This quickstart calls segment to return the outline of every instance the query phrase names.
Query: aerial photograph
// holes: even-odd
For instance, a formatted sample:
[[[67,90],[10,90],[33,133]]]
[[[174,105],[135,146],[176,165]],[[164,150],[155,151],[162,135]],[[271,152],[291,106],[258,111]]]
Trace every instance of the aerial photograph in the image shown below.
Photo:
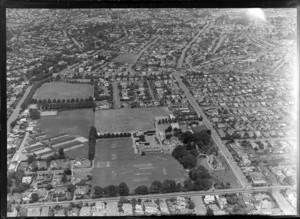
[[[278,9],[243,8],[227,9],[162,8],[112,9],[38,9],[6,8],[7,149],[7,217],[70,216],[140,216],[191,215],[296,215],[298,203],[297,180],[298,111],[297,36],[297,9],[290,8]]]

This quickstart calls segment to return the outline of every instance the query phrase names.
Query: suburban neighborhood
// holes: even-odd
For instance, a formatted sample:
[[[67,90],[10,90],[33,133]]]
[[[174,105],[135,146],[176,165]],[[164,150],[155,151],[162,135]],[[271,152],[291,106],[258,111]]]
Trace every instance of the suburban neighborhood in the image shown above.
[[[7,217],[73,216],[230,215],[296,215],[298,206],[297,187],[298,144],[297,131],[297,64],[296,9],[182,9],[20,9],[6,10],[7,80]]]

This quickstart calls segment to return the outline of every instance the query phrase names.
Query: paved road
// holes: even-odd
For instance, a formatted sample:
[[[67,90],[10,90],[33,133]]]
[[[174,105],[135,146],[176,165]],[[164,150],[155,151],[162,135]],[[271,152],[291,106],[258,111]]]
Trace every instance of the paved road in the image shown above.
[[[14,155],[12,159],[12,163],[14,161],[18,161],[21,155],[23,150],[24,150],[24,147],[27,141],[29,134],[29,132],[26,132],[22,142],[18,150]]]
[[[74,37],[71,38],[74,43],[81,49],[82,47]]]
[[[272,194],[275,199],[277,202],[280,208],[284,213],[286,215],[295,215],[296,213],[296,209],[293,208],[286,199],[280,192],[281,191],[272,191]]]
[[[112,83],[113,89],[113,97],[114,105],[114,109],[118,109],[121,108],[120,99],[118,87],[118,83],[119,82],[115,81]]]
[[[214,54],[219,48],[223,42],[225,38],[225,35],[223,35],[220,37],[220,41],[219,39],[218,43],[212,53]]]
[[[282,189],[291,188],[295,188],[295,186],[274,186],[272,187],[255,187],[248,190],[244,189],[227,189],[212,191],[202,191],[182,192],[178,193],[158,194],[153,194],[137,196],[127,196],[126,198],[130,199],[135,198],[147,199],[168,198],[180,196],[193,196],[214,195],[221,195],[233,193],[244,193],[261,192],[265,192],[269,190],[276,191],[278,191]],[[108,198],[88,199],[84,199],[72,201],[52,202],[40,203],[20,204],[23,206],[30,207],[53,206],[59,204],[63,205],[67,205],[71,202],[75,203],[81,201],[85,203],[94,203],[97,201],[108,202],[119,201],[120,197],[112,197]]]
[[[184,92],[191,105],[192,105],[196,112],[203,117],[203,121],[207,128],[211,130],[212,136],[215,142],[218,146],[221,152],[228,163],[231,167],[240,182],[243,187],[248,186],[248,181],[241,170],[234,161],[231,154],[227,149],[222,143],[222,141],[219,136],[215,129],[212,126],[210,122],[197,103],[195,99],[191,94],[187,87],[186,86],[182,81],[179,75],[180,72],[174,72],[173,75],[179,84],[179,85]]]
[[[153,101],[155,101],[155,97],[154,96],[153,91],[150,85],[150,83],[147,79],[147,83],[149,90],[149,92],[151,96]]]
[[[184,60],[185,54],[187,50],[191,45],[199,36],[203,31],[205,31],[209,24],[208,22],[198,33],[190,42],[185,48],[182,52],[177,65],[177,69],[181,69],[182,67],[183,62]]]
[[[10,131],[10,125],[14,120],[18,118],[21,107],[22,104],[28,95],[32,87],[32,85],[28,87],[25,92],[23,96],[20,100],[10,116],[7,121],[7,133],[11,132]]]
[[[138,61],[142,55],[152,44],[156,43],[157,40],[161,38],[160,37],[156,37],[154,40],[145,47],[138,53],[137,61],[138,63]],[[126,72],[130,72],[128,73],[132,75],[134,74],[134,72],[132,68],[135,64],[130,64],[126,70]]]

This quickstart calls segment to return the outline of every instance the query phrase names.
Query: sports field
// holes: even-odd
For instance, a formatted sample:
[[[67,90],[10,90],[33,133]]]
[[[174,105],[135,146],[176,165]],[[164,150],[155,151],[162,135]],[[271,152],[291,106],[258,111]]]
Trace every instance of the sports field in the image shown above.
[[[129,64],[135,64],[137,61],[139,56],[137,55],[139,54],[121,54],[119,55],[111,61],[124,64],[128,63]]]
[[[84,98],[84,99],[89,97],[90,96],[94,97],[94,89],[92,85],[86,84],[75,84],[63,82],[50,82],[52,83],[47,83],[43,84],[40,88],[37,89],[33,97],[33,99],[38,99],[36,100],[43,99],[66,99],[64,100],[69,99],[75,98],[74,99],[78,98],[79,99]]]
[[[155,116],[162,116],[169,115],[171,112],[165,107],[156,107],[154,108],[127,108],[108,110],[97,110],[95,113],[95,126],[98,132],[104,133],[111,132],[127,132],[132,131],[145,130],[154,129],[154,124]]]
[[[181,168],[179,164],[171,155],[157,154],[141,156],[134,154],[134,150],[132,144],[132,138],[120,138],[118,139],[102,139],[97,141],[96,150],[95,161],[93,170],[92,187],[97,186],[97,185],[102,187],[110,185],[119,185],[120,182],[124,181],[132,191],[139,185],[145,185],[150,186],[152,181],[159,180],[157,181],[162,181],[166,179],[172,179],[178,182],[182,182],[188,178],[187,172]]]
[[[63,133],[67,133],[72,136],[82,136],[88,138],[89,134],[89,130],[93,123],[93,113],[92,109],[78,109],[74,110],[70,110],[59,112],[56,116],[42,117],[38,120],[37,128],[47,133],[48,136],[51,136]],[[66,152],[67,157],[68,156],[83,157],[87,158],[88,150],[88,143],[84,143],[84,147],[77,148]]]

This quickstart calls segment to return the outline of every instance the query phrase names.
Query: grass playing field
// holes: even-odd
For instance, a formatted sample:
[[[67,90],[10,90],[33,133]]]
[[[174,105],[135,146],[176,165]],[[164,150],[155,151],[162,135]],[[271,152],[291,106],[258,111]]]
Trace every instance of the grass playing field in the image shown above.
[[[108,110],[97,110],[95,113],[95,126],[98,132],[104,133],[111,132],[126,132],[138,130],[148,130],[154,128],[154,122],[155,116],[162,116],[169,115],[170,111],[165,107],[158,107],[156,108],[127,108]]]
[[[38,121],[37,128],[47,133],[48,136],[51,136],[63,133],[67,133],[72,136],[82,136],[88,138],[89,134],[89,130],[93,123],[93,113],[92,109],[78,109],[74,110],[71,110],[59,112],[57,116],[41,117]],[[66,156],[79,157],[83,157],[87,158],[88,154],[88,143],[84,143],[84,147],[77,148],[66,152]]]
[[[178,182],[182,182],[188,178],[187,172],[181,168],[179,164],[171,155],[157,154],[141,156],[134,154],[133,143],[131,138],[120,138],[118,139],[102,139],[97,141],[95,158],[93,172],[92,187],[97,186],[97,185],[103,187],[110,185],[119,185],[120,182],[124,181],[132,191],[139,185],[145,185],[150,186],[152,181],[159,180],[157,181],[162,181],[166,179],[172,179]]]
[[[135,64],[137,62],[138,56],[137,54],[121,54],[119,55],[111,61],[124,64],[126,63],[131,64]]]
[[[52,83],[47,83],[43,84],[40,88],[37,89],[33,97],[33,99],[38,99],[36,100],[43,99],[70,99],[75,98],[73,99],[80,98],[78,99],[84,98],[84,99],[89,97],[90,96],[94,97],[94,89],[92,85],[86,84],[75,84],[63,82],[50,82]]]

